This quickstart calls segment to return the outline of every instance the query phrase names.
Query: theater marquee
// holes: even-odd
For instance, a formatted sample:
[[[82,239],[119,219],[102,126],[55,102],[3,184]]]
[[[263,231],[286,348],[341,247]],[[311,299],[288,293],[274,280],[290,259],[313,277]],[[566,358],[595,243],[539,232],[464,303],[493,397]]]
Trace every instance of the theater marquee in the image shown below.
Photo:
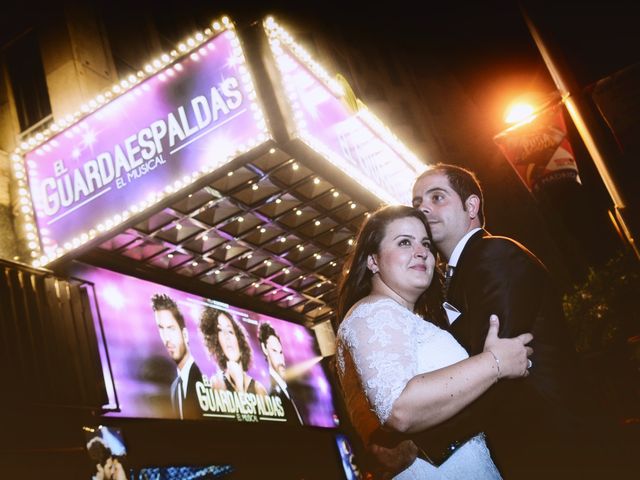
[[[100,98],[106,104],[24,155],[34,212],[23,212],[33,214],[40,234],[42,264],[56,258],[119,225],[130,217],[143,211],[243,153],[268,140],[268,131],[238,39],[232,28],[191,50],[190,54],[175,59],[169,56],[157,61],[156,68],[166,62],[166,66],[142,81],[135,77],[125,82],[129,90],[107,103],[105,95]],[[113,92],[120,92],[126,87],[118,86]]]
[[[344,91],[351,88],[347,84],[336,81],[297,44],[293,40],[282,27],[270,18],[264,24],[276,62],[282,78],[283,88],[293,112],[297,137],[349,177],[387,203],[411,204],[410,186],[418,174],[425,169],[425,165],[361,102],[352,97],[353,92]]]

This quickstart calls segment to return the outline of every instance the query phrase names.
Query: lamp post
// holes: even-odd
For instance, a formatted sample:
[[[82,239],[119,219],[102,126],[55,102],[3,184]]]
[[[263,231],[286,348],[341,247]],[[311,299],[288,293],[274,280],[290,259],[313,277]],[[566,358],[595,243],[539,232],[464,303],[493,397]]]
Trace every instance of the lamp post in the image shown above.
[[[612,217],[615,221],[614,226],[626,241],[634,252],[636,256],[640,261],[640,251],[636,241],[639,220],[634,220],[632,213],[615,181],[607,163],[603,148],[590,129],[587,113],[583,107],[578,96],[573,94],[574,88],[570,87],[571,81],[568,73],[554,57],[550,49],[544,42],[539,30],[534,24],[521,2],[520,5],[521,12],[531,35],[545,63],[581,138],[594,163],[613,202],[614,210]]]

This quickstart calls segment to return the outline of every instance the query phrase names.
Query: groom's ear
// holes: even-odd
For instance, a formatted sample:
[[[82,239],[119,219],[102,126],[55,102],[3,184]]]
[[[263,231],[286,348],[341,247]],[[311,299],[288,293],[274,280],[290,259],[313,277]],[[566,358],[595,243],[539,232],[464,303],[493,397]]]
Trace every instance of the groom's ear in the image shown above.
[[[367,258],[367,268],[374,274],[378,273],[378,268],[377,261],[374,254],[370,254]]]
[[[480,205],[480,198],[476,195],[472,194],[466,199],[465,203],[466,209],[471,219],[474,219],[478,217]]]

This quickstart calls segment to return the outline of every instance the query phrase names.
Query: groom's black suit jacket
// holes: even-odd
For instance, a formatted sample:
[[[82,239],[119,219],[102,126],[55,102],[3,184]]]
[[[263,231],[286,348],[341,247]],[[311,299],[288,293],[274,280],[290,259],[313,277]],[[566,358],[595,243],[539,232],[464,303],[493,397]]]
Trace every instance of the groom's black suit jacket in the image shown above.
[[[491,236],[485,231],[479,231],[470,238],[459,259],[445,299],[462,313],[448,329],[471,356],[482,352],[491,314],[498,314],[500,322],[500,337],[513,337],[526,332],[533,333],[533,365],[527,378],[512,380],[501,380],[472,405],[450,420],[415,436],[414,441],[428,453],[438,451],[451,442],[461,440],[481,431],[486,433],[493,458],[506,479],[536,478],[573,478],[583,475],[586,464],[584,443],[583,414],[574,350],[567,331],[560,301],[546,269],[538,259],[521,245],[511,239]]]

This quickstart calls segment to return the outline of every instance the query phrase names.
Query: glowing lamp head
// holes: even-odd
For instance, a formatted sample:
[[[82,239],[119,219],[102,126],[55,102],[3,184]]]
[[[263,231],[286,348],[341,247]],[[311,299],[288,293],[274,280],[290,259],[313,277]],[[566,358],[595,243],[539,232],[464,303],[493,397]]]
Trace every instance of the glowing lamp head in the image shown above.
[[[524,122],[528,122],[532,121],[535,117],[535,109],[532,104],[524,103],[515,103],[508,108],[505,114],[504,121],[508,124],[515,124]]]

